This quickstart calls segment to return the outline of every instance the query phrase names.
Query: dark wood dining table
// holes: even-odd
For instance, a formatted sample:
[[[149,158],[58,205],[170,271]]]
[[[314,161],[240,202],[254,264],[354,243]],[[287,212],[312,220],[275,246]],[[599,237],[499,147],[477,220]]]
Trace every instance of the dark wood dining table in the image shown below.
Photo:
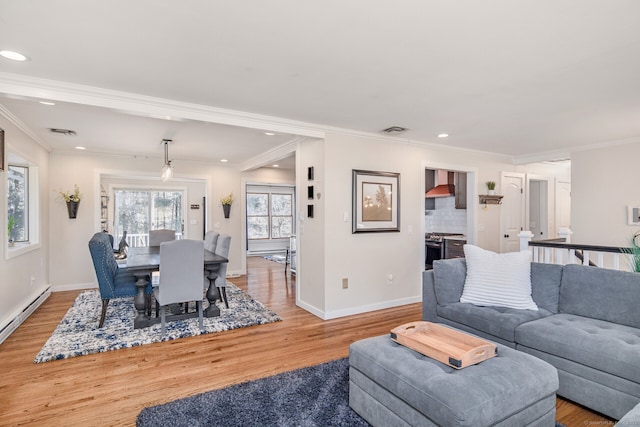
[[[153,324],[158,323],[159,319],[151,317],[151,296],[145,296],[144,291],[151,279],[152,272],[159,271],[160,265],[160,246],[152,246],[150,247],[139,247],[129,248],[126,263],[126,267],[137,279],[136,285],[137,289],[137,295],[135,296],[134,303],[137,313],[134,323],[134,329],[147,327]],[[216,277],[221,264],[229,262],[227,258],[207,250],[204,250],[204,259],[203,271],[210,280],[210,283],[206,293],[206,297],[209,303],[209,307],[204,312],[204,317],[215,317],[220,316],[220,310],[214,302],[219,298],[219,293],[214,283]]]

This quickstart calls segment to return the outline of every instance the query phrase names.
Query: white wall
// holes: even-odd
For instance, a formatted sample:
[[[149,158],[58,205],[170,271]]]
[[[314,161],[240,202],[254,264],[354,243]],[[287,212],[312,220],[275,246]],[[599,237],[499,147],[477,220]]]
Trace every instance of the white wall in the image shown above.
[[[572,153],[572,169],[571,220],[573,233],[572,242],[576,243],[612,246],[627,246],[634,233],[640,231],[640,227],[627,225],[627,205],[640,206],[640,191],[638,175],[638,162],[640,158],[640,142]]]
[[[39,213],[40,219],[39,248],[10,259],[6,257],[7,228],[6,193],[6,172],[0,172],[2,184],[0,191],[1,203],[0,216],[2,243],[2,257],[0,257],[0,330],[47,288],[49,281],[48,258],[49,231],[48,222],[50,188],[48,183],[49,169],[49,153],[0,114],[0,126],[5,132],[5,148],[7,152],[14,151],[33,165],[38,167],[40,193]]]
[[[77,183],[83,195],[77,219],[69,219],[64,202],[54,197],[50,202],[50,214],[51,236],[50,280],[55,290],[92,286],[97,286],[94,272],[87,244],[92,235],[100,229],[100,173],[114,173],[120,171],[129,175],[148,176],[154,179],[159,176],[160,160],[141,157],[94,155],[90,153],[51,154],[50,161],[50,186],[54,189],[71,189]],[[182,178],[202,179],[208,181],[207,195],[208,229],[214,228],[221,233],[231,234],[232,238],[228,273],[242,273],[242,255],[241,234],[242,223],[240,205],[237,201],[232,207],[230,219],[224,219],[220,198],[230,192],[237,196],[241,194],[240,175],[237,169],[205,163],[174,160],[176,181]],[[201,203],[200,193],[195,201],[189,198],[189,202]]]
[[[327,134],[323,150],[318,147],[313,155],[323,160],[323,192],[326,196],[321,204],[321,216],[306,222],[300,237],[303,249],[309,248],[313,255],[305,251],[299,253],[301,298],[310,304],[312,298],[318,308],[324,306],[322,317],[329,318],[398,305],[421,300],[421,274],[424,263],[424,169],[426,164],[450,164],[468,167],[477,171],[477,187],[474,194],[483,194],[487,180],[499,181],[501,171],[527,170],[526,166],[515,166],[505,157],[433,148],[418,145],[395,143],[378,139],[339,134]],[[400,173],[401,232],[351,234],[352,208],[352,169],[359,169]],[[477,244],[490,250],[499,251],[500,205],[477,210]],[[341,280],[346,277],[349,281],[349,289],[343,289]],[[386,283],[389,273],[394,277],[392,286]],[[307,163],[302,162],[299,174],[306,170]],[[324,230],[320,234],[317,229],[320,222]],[[323,255],[317,252],[324,245]],[[346,212],[349,221],[343,221]],[[311,271],[306,270],[312,264]]]

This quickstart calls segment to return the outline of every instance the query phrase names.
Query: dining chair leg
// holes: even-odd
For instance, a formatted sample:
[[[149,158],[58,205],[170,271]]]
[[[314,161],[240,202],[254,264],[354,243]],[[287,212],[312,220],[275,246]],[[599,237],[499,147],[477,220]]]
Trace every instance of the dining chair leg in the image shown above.
[[[163,306],[160,314],[161,320],[161,333],[163,337],[166,333],[166,314],[164,308]]]
[[[226,292],[226,287],[219,287],[218,289],[221,296],[221,298],[224,302],[227,309],[229,308],[228,300]]]
[[[201,332],[203,332],[203,302],[201,301],[196,301],[196,307],[198,311],[199,321],[199,327]]]
[[[109,299],[102,299],[102,306],[101,315],[99,323],[99,328],[101,328],[103,327],[106,314],[107,308],[109,301]]]

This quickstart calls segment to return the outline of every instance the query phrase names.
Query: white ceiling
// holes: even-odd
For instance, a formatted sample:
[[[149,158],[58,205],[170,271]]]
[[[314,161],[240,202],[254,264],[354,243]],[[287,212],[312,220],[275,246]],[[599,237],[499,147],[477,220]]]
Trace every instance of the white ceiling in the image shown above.
[[[322,130],[340,128],[375,134],[392,124],[409,128],[401,138],[508,155],[517,159],[553,159],[588,146],[640,140],[640,0],[327,0],[314,2],[294,0],[250,1],[242,0],[138,1],[0,0],[0,48],[20,51],[31,59],[20,63],[0,58],[0,106],[23,122],[40,141],[58,151],[85,144],[88,150],[140,155],[162,156],[161,139],[172,138],[171,157],[217,160],[223,157],[238,165],[295,139],[295,135],[322,136]],[[77,137],[54,136],[47,129],[52,127],[76,130]],[[41,98],[55,99],[58,105],[48,107],[35,102]],[[443,131],[451,135],[445,140],[435,137]],[[271,138],[263,134],[264,129],[277,131]]]

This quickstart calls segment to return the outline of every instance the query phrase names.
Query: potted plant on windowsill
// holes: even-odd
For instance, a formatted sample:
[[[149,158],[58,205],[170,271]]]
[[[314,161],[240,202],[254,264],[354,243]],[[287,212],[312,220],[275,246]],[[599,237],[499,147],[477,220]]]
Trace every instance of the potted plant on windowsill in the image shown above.
[[[488,191],[488,195],[493,195],[495,194],[495,190],[496,184],[494,181],[487,181],[486,183]]]
[[[70,219],[75,219],[77,215],[79,204],[82,196],[77,185],[74,185],[74,192],[69,192],[59,191],[60,198],[63,198],[67,205],[68,213]]]
[[[223,208],[224,216],[225,218],[229,218],[230,214],[230,209],[232,204],[234,200],[233,198],[233,194],[232,192],[227,195],[221,198],[220,200]]]

